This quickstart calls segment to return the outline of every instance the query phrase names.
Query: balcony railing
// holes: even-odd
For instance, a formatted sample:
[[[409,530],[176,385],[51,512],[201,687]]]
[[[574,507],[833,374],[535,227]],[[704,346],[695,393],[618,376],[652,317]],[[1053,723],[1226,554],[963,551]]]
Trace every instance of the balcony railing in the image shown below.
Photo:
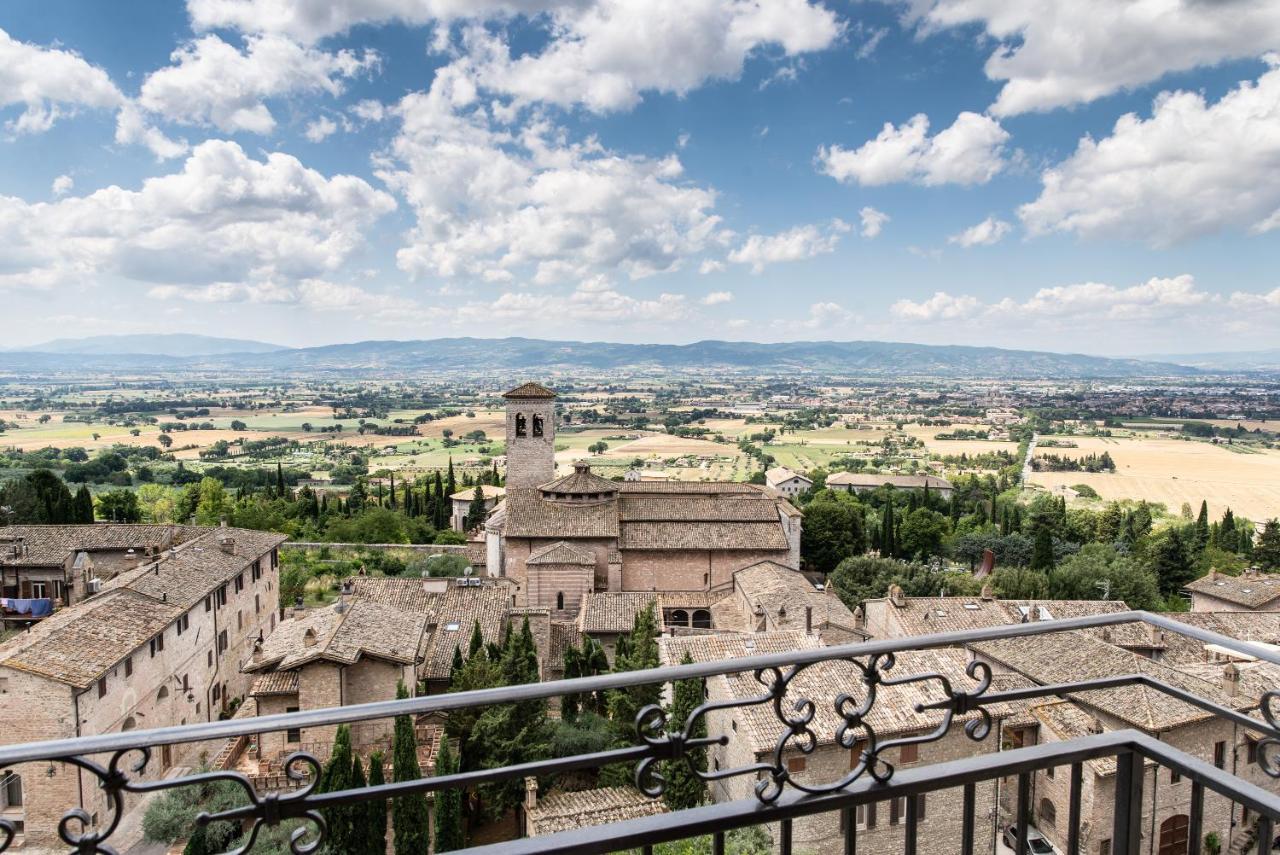
[[[1267,777],[1280,779],[1280,727],[1274,710],[1280,691],[1263,695],[1258,719],[1139,672],[1071,683],[993,691],[989,666],[976,660],[967,669],[977,688],[961,692],[941,673],[896,675],[894,653],[1138,622],[1280,666],[1277,652],[1147,612],[1130,612],[869,642],[576,679],[165,728],[0,747],[0,766],[61,760],[95,776],[113,812],[96,826],[83,808],[73,807],[65,813],[58,833],[73,852],[108,852],[123,813],[125,794],[163,791],[221,780],[235,781],[246,793],[243,806],[198,818],[197,822],[238,821],[252,826],[242,853],[251,850],[260,828],[294,818],[307,822],[291,842],[295,853],[315,852],[324,840],[326,807],[626,763],[634,766],[636,786],[649,797],[661,797],[664,784],[659,771],[661,761],[681,761],[691,749],[728,744],[736,733],[694,738],[695,723],[716,711],[749,706],[770,708],[778,724],[777,748],[765,761],[696,773],[709,784],[745,775],[757,781],[754,796],[680,811],[477,847],[468,851],[508,855],[519,853],[598,853],[637,848],[647,852],[657,843],[711,835],[714,853],[725,852],[726,833],[737,828],[769,824],[782,855],[792,852],[795,819],[841,811],[844,852],[857,852],[859,830],[853,816],[858,806],[906,796],[901,851],[915,855],[919,845],[916,795],[955,788],[961,792],[962,830],[951,851],[974,855],[977,785],[997,779],[1015,780],[1017,847],[1025,851],[1032,775],[1040,769],[1069,768],[1066,855],[1080,853],[1082,773],[1087,762],[1110,757],[1116,764],[1111,846],[1112,855],[1137,855],[1142,845],[1143,766],[1149,761],[1191,781],[1188,829],[1180,852],[1201,853],[1205,793],[1216,793],[1257,815],[1257,840],[1270,841],[1280,812],[1280,796],[1137,730],[1124,729],[900,769],[887,762],[887,749],[941,740],[962,718],[967,739],[984,740],[992,733],[991,706],[1124,686],[1142,686],[1194,706],[1258,735],[1256,762]],[[220,771],[152,781],[142,777],[158,746],[239,738],[261,733],[422,714],[753,671],[763,690],[757,697],[704,702],[685,722],[668,722],[662,708],[648,707],[637,716],[637,744],[617,749],[337,792],[316,792],[320,760],[302,751],[289,756],[283,770],[304,785],[287,792],[258,793],[244,774]],[[847,773],[825,783],[795,780],[783,757],[815,751],[814,703],[787,694],[797,675],[827,659],[851,662],[861,674],[860,698],[841,694],[834,703],[842,723],[831,737],[841,748],[862,750]],[[941,722],[929,733],[880,741],[867,723],[880,688],[926,681],[936,684],[940,700],[916,708],[939,710]],[[13,824],[0,820],[0,852],[14,844]]]

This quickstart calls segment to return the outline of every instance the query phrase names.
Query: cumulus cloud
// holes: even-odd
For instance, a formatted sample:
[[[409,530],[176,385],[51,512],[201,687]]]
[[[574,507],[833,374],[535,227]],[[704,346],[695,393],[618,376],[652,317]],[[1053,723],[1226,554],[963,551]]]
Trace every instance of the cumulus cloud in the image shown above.
[[[332,53],[303,46],[287,38],[273,35],[247,37],[243,51],[213,34],[183,44],[170,56],[173,64],[151,73],[142,85],[137,103],[146,110],[174,122],[214,127],[224,132],[271,133],[276,121],[264,100],[298,93],[339,95],[343,90],[343,81],[378,66],[377,52],[343,50]]]
[[[74,186],[74,180],[69,174],[63,174],[56,177],[52,183],[51,188],[51,193],[56,197],[64,196],[72,190]]]
[[[1159,2],[1116,2],[1112,0],[1018,0],[901,0],[924,31],[978,24],[998,44],[984,66],[990,80],[1006,81],[990,111],[998,117],[1085,103],[1121,90],[1155,81],[1166,74],[1235,59],[1257,57],[1280,45],[1280,6],[1272,0],[1233,0],[1229,4],[1195,0],[1163,0]]]
[[[1156,99],[1149,120],[1130,113],[1118,119],[1110,135],[1099,140],[1083,138],[1072,156],[1043,173],[1040,197],[1020,208],[1019,215],[1031,235],[1060,231],[1087,237],[1122,236],[1162,246],[1229,228],[1247,229],[1259,234],[1280,225],[1280,61],[1272,56],[1272,68],[1255,82],[1244,82],[1210,105],[1201,94],[1183,91],[1161,93]]]
[[[337,131],[338,125],[331,119],[326,116],[321,116],[307,124],[304,134],[307,139],[314,143],[319,143]]]
[[[862,237],[870,239],[878,236],[881,232],[885,223],[890,222],[891,216],[867,205],[861,209],[859,213],[861,225],[860,233]]]
[[[1004,238],[1012,229],[1012,224],[990,215],[983,221],[948,238],[948,242],[965,248],[994,245]]]
[[[1232,293],[1229,299],[1229,304],[1232,308],[1258,310],[1256,309],[1280,310],[1280,286],[1266,294],[1256,294],[1237,291]]]
[[[1223,306],[1228,302],[1219,294],[1200,289],[1191,275],[1184,274],[1174,277],[1155,277],[1130,287],[1118,287],[1105,283],[1089,282],[1042,288],[1023,301],[1006,298],[990,304],[970,295],[954,295],[940,290],[921,302],[902,298],[891,305],[890,312],[895,318],[917,322],[951,321],[972,318],[1020,318],[1026,320],[1078,320],[1092,322],[1103,320],[1130,322],[1202,317],[1206,309]],[[1280,293],[1257,295],[1238,292],[1229,299],[1232,305],[1249,303],[1256,305],[1272,299],[1280,308]]]
[[[18,106],[23,108],[19,116],[4,123],[6,130],[13,134],[38,133],[46,131],[61,117],[72,114],[80,108],[117,109],[127,100],[104,71],[72,51],[40,46],[15,40],[5,31],[0,28],[0,108]]]
[[[817,157],[818,170],[843,183],[852,182],[872,186],[908,181],[929,186],[953,183],[967,185],[986,183],[1004,168],[1003,150],[1010,135],[995,121],[989,117],[970,112],[961,112],[950,127],[929,137],[930,121],[924,114],[918,114],[899,127],[887,122],[877,137],[852,150],[837,145],[820,147]]]
[[[0,268],[6,284],[36,286],[108,275],[176,288],[189,287],[211,299],[235,289],[256,289],[264,295],[276,287],[337,270],[363,243],[363,230],[396,207],[394,199],[359,178],[345,175],[326,177],[286,154],[272,152],[262,160],[251,159],[235,142],[208,141],[195,148],[178,172],[151,178],[135,191],[113,185],[82,197],[65,197],[55,202],[30,204],[15,197],[0,197],[0,244],[7,247]]]
[[[702,305],[711,306],[723,304],[730,302],[734,299],[733,293],[728,291],[717,291],[709,293],[701,299]]]
[[[752,273],[759,274],[770,264],[803,260],[834,251],[842,235],[850,230],[850,225],[836,218],[825,229],[813,224],[803,225],[772,235],[752,235],[728,254],[728,260],[733,263],[750,265]]]
[[[394,110],[403,125],[378,173],[389,186],[405,196],[418,221],[397,257],[399,267],[412,275],[462,276],[501,283],[523,275],[540,284],[585,280],[595,275],[621,273],[633,279],[678,269],[688,258],[724,242],[720,218],[714,214],[715,192],[685,180],[679,158],[625,156],[604,147],[594,138],[573,142],[562,128],[536,115],[516,129],[495,117],[491,103],[482,101],[469,75],[452,65],[438,71],[429,92],[407,95]]]

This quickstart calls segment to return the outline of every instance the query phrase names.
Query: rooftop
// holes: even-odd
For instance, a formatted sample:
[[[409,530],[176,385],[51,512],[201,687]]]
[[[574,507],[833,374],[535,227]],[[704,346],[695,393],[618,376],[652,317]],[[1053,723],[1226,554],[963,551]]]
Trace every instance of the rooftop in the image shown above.
[[[578,621],[579,630],[584,633],[624,633],[632,630],[636,616],[650,604],[658,604],[659,594],[651,592],[592,592],[585,595],[581,604]],[[659,607],[657,614],[660,627],[662,618]]]
[[[64,564],[72,553],[112,550],[160,550],[176,546],[209,531],[206,527],[170,525],[92,524],[88,525],[20,525],[4,527],[0,532],[0,561],[9,566],[52,566]],[[3,547],[12,545],[20,538],[24,549],[17,555],[4,551]]]
[[[504,393],[502,397],[508,399],[553,399],[557,397],[555,392],[536,382],[527,382]]]
[[[1185,589],[1193,593],[1205,595],[1228,602],[1252,608],[1260,607],[1280,597],[1280,574],[1267,574],[1247,572],[1238,576],[1231,576],[1212,570],[1209,574],[1186,585]]]
[[[407,612],[390,606],[365,600],[357,600],[339,611],[338,605],[310,610],[295,619],[282,621],[262,645],[261,654],[243,666],[243,670],[251,672],[269,669],[280,671],[291,670],[316,661],[327,661],[343,665],[353,664],[366,656],[401,664],[414,664],[420,659],[427,622],[426,615]]]
[[[527,811],[531,835],[538,836],[588,826],[594,826],[665,813],[667,809],[662,800],[648,797],[631,787],[613,787],[578,791],[555,791],[540,799],[535,806]]]

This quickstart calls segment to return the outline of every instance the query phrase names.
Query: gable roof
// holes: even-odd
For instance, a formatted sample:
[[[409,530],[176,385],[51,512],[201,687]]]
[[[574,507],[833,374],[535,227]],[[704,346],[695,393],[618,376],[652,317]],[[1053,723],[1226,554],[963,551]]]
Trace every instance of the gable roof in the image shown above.
[[[649,605],[658,603],[659,594],[652,592],[591,592],[584,595],[579,612],[578,625],[581,633],[626,633],[633,629],[636,616]],[[662,625],[661,608],[655,608],[659,629]]]
[[[545,494],[587,495],[592,494],[612,494],[618,492],[618,483],[595,475],[587,464],[577,462],[572,473],[539,486],[539,490]]]
[[[1257,608],[1267,604],[1280,597],[1280,574],[1245,573],[1238,576],[1230,576],[1212,570],[1209,574],[1186,585],[1185,589],[1189,591],[1246,607]]]
[[[357,575],[350,578],[352,601],[365,600],[393,607],[400,610],[420,613],[432,617],[441,593],[437,591],[426,591],[422,579],[399,577],[374,577]]]
[[[393,607],[365,600],[358,600],[339,611],[337,606],[314,609],[295,619],[283,621],[263,643],[260,656],[243,665],[243,671],[250,672],[271,669],[281,671],[295,669],[315,661],[328,661],[344,665],[354,664],[366,656],[401,664],[413,664],[418,661],[427,622],[426,615],[408,613]]]
[[[798,473],[786,467],[779,466],[768,469],[765,473],[766,484],[772,487],[793,479],[799,479],[811,484],[812,480],[802,473]]]
[[[62,565],[73,553],[109,550],[159,550],[175,546],[209,532],[211,528],[180,525],[135,524],[87,524],[83,525],[17,525],[0,528],[0,542],[8,546],[20,538],[24,549],[16,555],[5,552],[2,557],[7,566],[45,566]]]
[[[578,828],[601,825],[661,814],[669,810],[661,798],[651,798],[630,787],[611,787],[574,791],[555,791],[538,800],[535,806],[527,810],[531,836],[543,836]]]
[[[617,504],[612,501],[581,504],[550,501],[542,498],[534,489],[510,489],[506,497],[503,530],[505,537],[554,538],[612,538],[618,535]]]
[[[820,591],[799,571],[770,561],[763,561],[733,573],[733,584],[754,607],[766,610],[772,624],[780,629],[805,629],[806,608],[812,610],[812,626],[815,630],[828,625],[850,630],[856,629],[856,620],[853,614],[836,596]]]
[[[425,677],[429,679],[447,679],[450,673],[455,649],[461,648],[465,654],[476,621],[480,623],[482,637],[486,643],[501,644],[504,623],[511,607],[511,597],[508,584],[462,586],[451,584],[438,600],[435,613],[435,622],[423,668]]]
[[[769,550],[785,551],[789,549],[789,543],[779,521],[769,522],[629,522],[623,524],[619,545],[623,549],[674,550]]]
[[[508,399],[553,399],[557,397],[555,392],[536,382],[526,382],[504,393],[502,397]]]
[[[592,565],[596,564],[594,555],[575,548],[565,541],[559,541],[533,551],[526,560],[526,565],[560,564]]]
[[[178,548],[165,552],[151,562],[121,573],[103,586],[105,590],[126,587],[157,600],[189,608],[246,569],[251,563],[286,541],[287,537],[279,534],[239,528],[221,527],[207,530],[203,534]]]
[[[730,494],[722,497],[686,496],[636,497],[624,496],[619,499],[619,514],[622,522],[659,521],[671,521],[776,522],[779,518],[777,502],[764,494],[742,495]]]
[[[914,475],[884,474],[838,472],[828,476],[825,483],[830,486],[843,486],[876,488],[887,484],[900,489],[920,489],[925,487],[941,489],[952,489],[952,484],[945,479],[937,476],[920,474]]]

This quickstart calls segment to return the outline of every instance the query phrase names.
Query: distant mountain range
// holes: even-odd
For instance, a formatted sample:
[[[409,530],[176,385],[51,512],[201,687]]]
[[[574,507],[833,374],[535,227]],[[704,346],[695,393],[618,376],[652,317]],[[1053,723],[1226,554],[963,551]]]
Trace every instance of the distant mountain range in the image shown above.
[[[78,338],[63,338],[13,350],[20,352],[87,355],[117,355],[121,354],[183,357],[276,352],[289,348],[257,341],[182,334],[140,335],[103,335]]]
[[[398,374],[423,371],[535,375],[542,371],[583,369],[738,370],[773,374],[812,371],[850,375],[1041,378],[1075,379],[1197,375],[1199,369],[1175,363],[984,347],[927,345],[876,341],[761,343],[707,340],[685,345],[555,341],[521,338],[489,339],[461,338],[403,341],[368,341],[303,348],[284,348],[260,342],[165,334],[161,336],[99,336],[83,339],[64,339],[34,347],[0,353],[0,371],[77,371],[238,370],[356,374]],[[156,364],[156,356],[166,357],[167,363]]]
[[[1170,355],[1155,355],[1141,357],[1155,361],[1167,361],[1202,369],[1208,371],[1273,371],[1280,370],[1280,348],[1263,350],[1230,352],[1216,352]]]

